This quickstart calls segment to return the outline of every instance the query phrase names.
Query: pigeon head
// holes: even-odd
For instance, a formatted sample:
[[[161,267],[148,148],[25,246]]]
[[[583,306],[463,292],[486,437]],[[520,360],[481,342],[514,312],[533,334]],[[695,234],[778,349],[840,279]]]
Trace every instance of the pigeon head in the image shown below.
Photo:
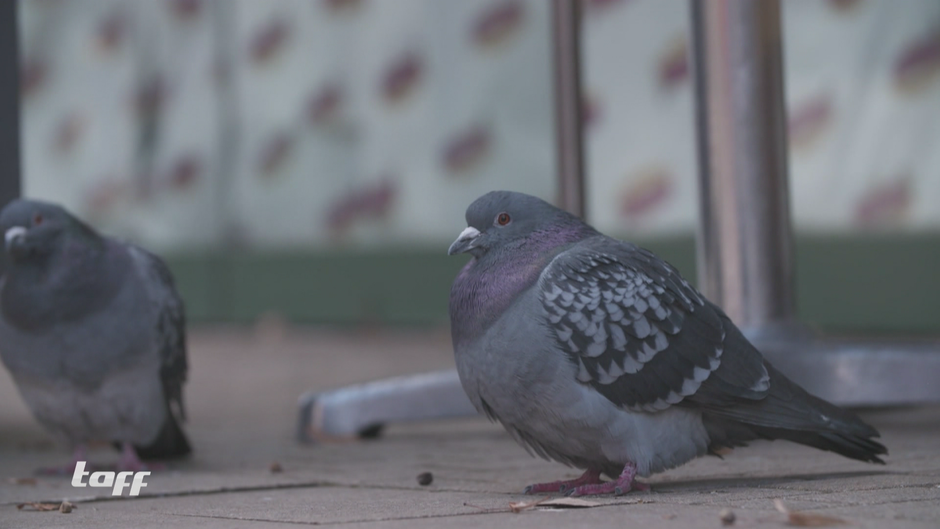
[[[9,203],[0,213],[0,230],[4,235],[5,250],[14,263],[40,259],[51,254],[68,237],[82,238],[92,241],[99,241],[98,236],[87,226],[71,215],[62,207],[52,203],[23,199],[18,199]]]
[[[517,245],[533,238],[540,238],[545,242],[563,244],[595,233],[593,229],[586,225],[578,218],[536,197],[516,192],[502,191],[493,191],[480,197],[469,206],[466,213],[467,228],[463,230],[448,250],[448,254],[469,253],[475,257],[480,258],[491,250]]]

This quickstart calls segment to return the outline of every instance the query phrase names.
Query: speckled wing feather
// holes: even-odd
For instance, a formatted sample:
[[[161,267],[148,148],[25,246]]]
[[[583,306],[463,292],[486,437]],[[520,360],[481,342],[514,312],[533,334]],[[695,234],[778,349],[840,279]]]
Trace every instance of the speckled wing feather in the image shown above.
[[[185,419],[185,411],[182,394],[182,386],[186,379],[188,368],[186,345],[184,304],[176,292],[172,275],[163,261],[156,256],[142,249],[132,246],[131,250],[137,262],[142,266],[152,300],[157,305],[158,317],[157,325],[158,345],[161,362],[160,377],[170,409],[177,411],[181,419]]]
[[[759,354],[754,352],[753,358],[730,358],[733,369],[721,369],[721,376],[715,375],[726,359],[726,340],[731,322],[683,279],[673,267],[646,250],[606,237],[599,237],[576,246],[561,254],[546,268],[540,280],[541,298],[559,347],[577,367],[577,381],[591,386],[617,405],[633,411],[658,411],[688,400],[698,393],[698,399],[716,404],[726,397],[760,399],[769,389],[769,377]]]

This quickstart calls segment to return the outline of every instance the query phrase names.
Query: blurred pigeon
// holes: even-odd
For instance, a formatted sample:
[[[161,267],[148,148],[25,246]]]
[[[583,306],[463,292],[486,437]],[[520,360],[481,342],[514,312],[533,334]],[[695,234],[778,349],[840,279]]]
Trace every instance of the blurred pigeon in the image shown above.
[[[57,205],[31,200],[14,200],[0,212],[0,225],[12,266],[0,281],[0,357],[37,420],[60,440],[75,448],[75,462],[85,459],[85,445],[92,441],[109,441],[121,446],[120,470],[136,470],[148,468],[140,459],[160,459],[187,455],[191,449],[178,423],[184,418],[182,388],[187,371],[183,305],[175,290],[170,272],[159,258],[137,247],[103,237]]]
[[[721,310],[688,284],[673,267],[645,249],[603,235],[574,216],[526,194],[497,191],[480,197],[466,210],[467,227],[449,249],[449,254],[470,253],[472,258],[453,283],[450,300],[452,336],[460,382],[477,410],[500,423],[527,451],[586,471],[576,480],[530,485],[526,493],[565,492],[573,496],[609,493],[620,494],[649,486],[635,479],[678,466],[701,455],[718,453],[756,439],[785,439],[867,462],[883,463],[884,446],[870,439],[879,433],[852,413],[811,395],[774,369]],[[614,480],[601,482],[601,473]]]

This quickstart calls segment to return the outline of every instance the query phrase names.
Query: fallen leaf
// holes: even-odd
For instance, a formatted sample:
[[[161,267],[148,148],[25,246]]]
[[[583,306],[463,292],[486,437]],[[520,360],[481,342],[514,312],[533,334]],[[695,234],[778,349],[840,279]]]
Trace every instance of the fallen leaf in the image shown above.
[[[551,499],[550,495],[543,498],[538,500],[515,502],[510,502],[509,505],[510,511],[514,513],[519,513],[524,511],[533,509],[537,506],[546,502]]]
[[[776,509],[788,517],[787,524],[800,527],[823,527],[841,525],[849,523],[845,520],[837,517],[819,514],[794,511],[790,511],[780,499],[774,499],[773,502]]]
[[[844,525],[848,523],[846,520],[836,517],[813,513],[795,512],[791,512],[788,516],[788,524],[801,527],[820,527],[840,525]]]
[[[597,502],[573,498],[557,498],[553,499],[550,495],[537,500],[533,500],[516,502],[509,502],[508,511],[514,513],[519,513],[524,511],[533,510],[537,507],[572,508],[588,508],[597,506],[602,504]],[[506,508],[489,508],[480,506],[465,502],[463,505],[477,509],[482,513],[491,513],[506,512]]]
[[[37,482],[36,478],[28,477],[22,477],[18,478],[8,478],[9,483],[16,485],[21,485],[36,486]]]
[[[54,511],[59,510],[61,503],[43,502],[28,502],[24,503],[17,504],[17,509],[20,510],[45,511]]]
[[[576,498],[569,498],[558,498],[545,501],[539,503],[538,506],[567,508],[588,508],[597,506],[602,504],[598,502]]]
[[[60,513],[70,513],[75,507],[75,505],[70,502],[66,501],[64,501],[60,504],[58,509]]]

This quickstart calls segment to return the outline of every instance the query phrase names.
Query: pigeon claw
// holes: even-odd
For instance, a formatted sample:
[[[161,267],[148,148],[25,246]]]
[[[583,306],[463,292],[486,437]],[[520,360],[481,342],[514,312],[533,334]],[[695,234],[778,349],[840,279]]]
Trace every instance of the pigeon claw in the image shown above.
[[[630,485],[623,486],[619,481],[614,481],[591,485],[586,485],[577,487],[567,492],[565,496],[573,497],[588,496],[610,494],[617,496],[623,495],[632,490]]]
[[[619,477],[615,480],[608,482],[598,482],[587,484],[583,484],[567,491],[565,495],[571,497],[575,497],[592,495],[611,494],[615,496],[621,496],[633,490],[649,490],[649,485],[635,480],[636,474],[636,464],[628,463]]]

